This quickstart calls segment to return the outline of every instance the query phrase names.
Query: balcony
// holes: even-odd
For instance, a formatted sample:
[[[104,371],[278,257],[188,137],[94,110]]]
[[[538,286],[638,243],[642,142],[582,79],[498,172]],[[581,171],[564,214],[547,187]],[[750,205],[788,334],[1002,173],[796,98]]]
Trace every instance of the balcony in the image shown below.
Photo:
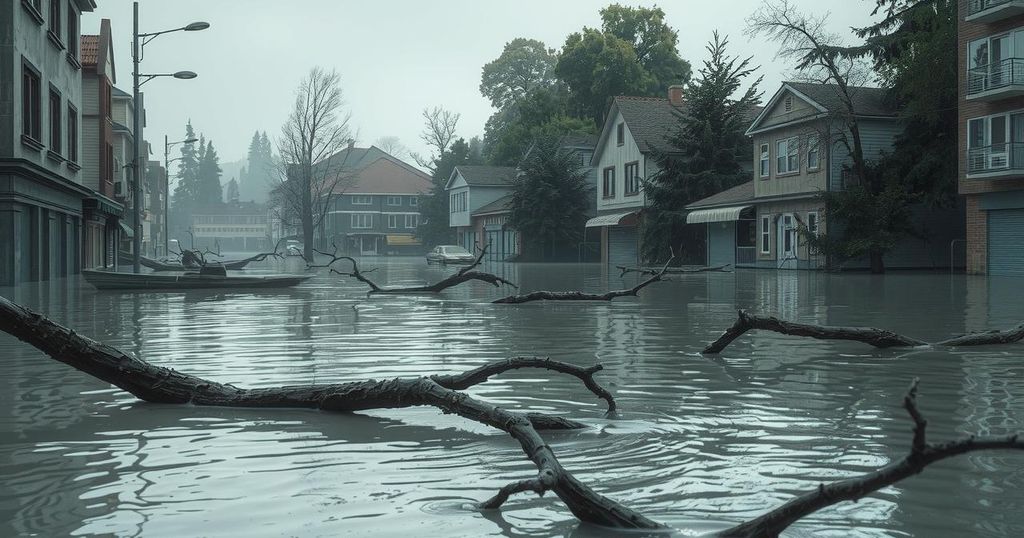
[[[1024,0],[969,0],[967,7],[967,15],[965,20],[969,22],[974,22],[989,23],[1022,14],[1024,14]]]
[[[972,148],[968,149],[967,177],[973,179],[1001,178],[1010,177],[1024,177],[1024,143],[1003,143],[989,146]]]
[[[1008,58],[1003,60],[979,67],[973,68],[968,71],[967,89],[967,100],[989,101],[1024,95],[1024,59],[1014,58]]]

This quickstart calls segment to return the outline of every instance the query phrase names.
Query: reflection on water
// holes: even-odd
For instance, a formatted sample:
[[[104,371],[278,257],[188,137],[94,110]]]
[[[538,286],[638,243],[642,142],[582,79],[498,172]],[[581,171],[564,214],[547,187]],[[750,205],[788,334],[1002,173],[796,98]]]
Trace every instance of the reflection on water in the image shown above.
[[[215,380],[253,387],[455,372],[506,356],[540,354],[583,365],[599,361],[607,365],[600,377],[620,401],[620,418],[604,419],[602,403],[572,379],[535,371],[513,372],[470,391],[476,396],[509,408],[546,411],[581,419],[593,428],[547,436],[566,466],[593,487],[689,534],[711,531],[757,514],[816,483],[879,467],[907,450],[910,427],[899,402],[912,376],[922,377],[922,404],[934,440],[969,433],[998,434],[1024,429],[1021,346],[965,350],[877,350],[852,342],[822,342],[754,332],[739,339],[719,357],[703,358],[698,351],[733,321],[738,307],[813,323],[880,326],[930,341],[981,328],[1009,326],[1024,318],[1016,281],[930,274],[827,275],[790,272],[744,271],[687,275],[609,304],[489,305],[488,301],[511,291],[476,282],[433,296],[368,296],[359,282],[323,273],[293,291],[256,294],[204,292],[169,294],[95,292],[76,278],[0,291],[81,332],[162,365]],[[0,535],[288,535],[603,536],[609,534],[577,523],[555,498],[518,495],[502,513],[481,515],[466,508],[507,482],[535,472],[516,444],[499,432],[427,408],[342,415],[296,410],[217,409],[147,404],[53,361],[4,335],[0,339]],[[949,461],[870,498],[822,511],[791,530],[794,536],[1024,536],[1024,458],[1017,454],[990,453]],[[637,279],[595,266],[495,264],[486,268],[521,285],[522,291],[581,288],[593,292],[633,286]],[[379,260],[373,278],[396,286],[433,282],[454,270],[411,260]],[[291,259],[275,269],[301,271]]]

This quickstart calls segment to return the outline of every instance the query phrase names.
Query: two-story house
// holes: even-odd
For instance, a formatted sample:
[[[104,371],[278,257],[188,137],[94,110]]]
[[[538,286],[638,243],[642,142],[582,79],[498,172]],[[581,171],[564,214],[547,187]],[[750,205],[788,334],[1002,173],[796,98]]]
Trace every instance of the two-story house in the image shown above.
[[[419,200],[432,189],[431,179],[427,174],[374,146],[367,148],[357,148],[350,144],[347,148],[318,164],[329,168],[331,173],[341,176],[330,202],[324,225],[324,234],[318,239],[324,249],[333,243],[342,251],[349,254],[369,255],[412,254],[422,251],[421,242],[414,236],[420,221]]]
[[[114,123],[112,94],[116,77],[110,20],[102,18],[99,35],[82,35],[80,41],[82,72],[82,107],[80,111],[80,118],[83,135],[80,161],[82,168],[80,172],[83,184],[98,194],[87,201],[83,234],[83,268],[115,267],[117,263],[117,253],[121,228],[125,225],[123,200],[118,200],[115,191],[115,164],[113,160]]]
[[[683,86],[671,86],[667,98],[616,96],[610,107],[593,155],[591,163],[597,175],[596,204],[597,215],[586,222],[586,227],[600,229],[601,262],[613,265],[635,265],[639,263],[640,220],[647,201],[642,184],[659,170],[654,157],[654,152],[669,153],[673,151],[667,138],[679,128],[683,105]]]
[[[960,0],[958,15],[958,85],[959,191],[966,198],[967,272],[978,274],[1024,276],[1024,2],[1017,0]]]
[[[80,175],[80,122],[82,73],[78,48],[81,13],[96,9],[95,0],[44,1],[40,0],[3,0],[0,11],[0,78],[3,88],[0,104],[0,286],[12,286],[24,282],[56,278],[77,272],[81,265],[81,242],[83,207],[94,192],[83,185]]]
[[[836,86],[827,84],[784,82],[745,133],[753,139],[753,177],[751,181],[687,206],[687,223],[707,225],[708,238],[708,264],[730,263],[738,266],[786,269],[815,269],[825,267],[828,262],[823,255],[811,249],[800,233],[824,234],[838,231],[835,222],[830,227],[820,196],[821,192],[841,190],[849,180],[850,152],[847,146],[850,115]],[[913,218],[928,231],[929,240],[906,239],[885,256],[886,267],[896,268],[949,266],[949,241],[959,235],[955,211],[917,209]],[[875,160],[891,149],[895,138],[902,131],[897,110],[882,88],[850,87],[854,116],[858,124],[865,160]],[[867,260],[847,260],[842,267],[865,268]]]
[[[461,165],[455,167],[445,186],[445,190],[449,196],[449,226],[456,229],[457,243],[471,252],[476,252],[476,248],[482,248],[488,240],[492,242],[491,249],[501,248],[504,255],[501,259],[521,252],[520,239],[514,230],[506,229],[509,202],[517,172],[517,167],[480,165]],[[486,226],[503,230],[499,237],[488,237]]]

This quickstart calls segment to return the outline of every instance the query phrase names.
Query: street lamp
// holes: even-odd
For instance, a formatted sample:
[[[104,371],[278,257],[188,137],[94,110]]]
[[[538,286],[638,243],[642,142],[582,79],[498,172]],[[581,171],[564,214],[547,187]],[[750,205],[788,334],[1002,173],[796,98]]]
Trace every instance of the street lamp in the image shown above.
[[[142,239],[141,220],[142,203],[143,199],[142,188],[145,165],[142,147],[143,141],[140,86],[156,77],[170,77],[178,79],[191,79],[197,76],[193,71],[178,71],[173,73],[143,74],[139,73],[139,64],[142,59],[140,55],[145,45],[160,35],[178,31],[197,31],[209,28],[209,23],[200,20],[178,28],[148,33],[139,33],[139,8],[137,0],[133,5],[133,98],[135,107],[133,132],[134,140],[134,169],[132,190],[134,198],[133,223],[134,232],[133,241],[133,271],[137,273],[141,272],[141,243]],[[166,231],[166,209],[165,212],[165,251],[167,242]],[[165,194],[165,209],[166,207],[166,198],[170,192]],[[165,145],[165,166],[167,148]]]
[[[174,146],[180,144],[191,144],[197,142],[198,138],[190,138],[183,140],[172,142],[167,141],[169,136],[165,135],[165,185],[164,208],[164,252],[165,256],[169,254],[169,198],[170,194],[169,189],[169,164],[174,161],[181,160],[181,158],[177,158],[173,160],[169,160],[169,149]]]

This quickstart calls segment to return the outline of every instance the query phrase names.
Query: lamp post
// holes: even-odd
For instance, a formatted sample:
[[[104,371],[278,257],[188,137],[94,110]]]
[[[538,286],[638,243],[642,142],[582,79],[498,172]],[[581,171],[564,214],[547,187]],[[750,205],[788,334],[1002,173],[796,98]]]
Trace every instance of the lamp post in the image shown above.
[[[177,158],[173,160],[169,160],[169,149],[173,146],[180,144],[191,144],[199,140],[197,138],[193,138],[172,142],[167,141],[169,136],[165,135],[165,176],[164,217],[164,254],[169,255],[169,198],[170,194],[169,189],[169,166],[170,162],[181,160],[181,158]]]
[[[156,77],[171,77],[179,79],[191,79],[197,77],[196,73],[189,71],[180,71],[172,73],[139,74],[140,55],[145,45],[160,35],[178,31],[197,31],[209,28],[209,22],[194,22],[180,28],[148,33],[139,33],[139,8],[137,0],[133,5],[133,101],[134,105],[133,122],[134,169],[132,191],[134,199],[133,218],[133,271],[138,274],[141,270],[141,217],[143,196],[142,189],[145,166],[143,146],[142,117],[140,91],[140,86]]]

